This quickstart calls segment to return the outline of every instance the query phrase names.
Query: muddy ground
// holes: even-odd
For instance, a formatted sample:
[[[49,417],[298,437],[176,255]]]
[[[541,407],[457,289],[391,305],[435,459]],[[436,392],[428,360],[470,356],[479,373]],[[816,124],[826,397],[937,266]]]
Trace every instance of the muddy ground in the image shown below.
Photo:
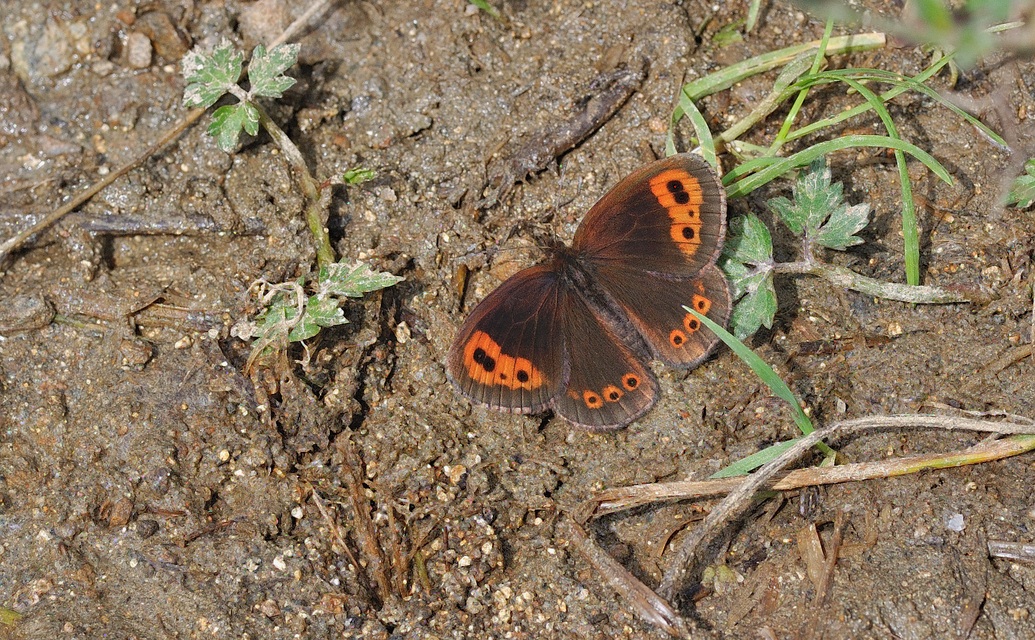
[[[663,637],[605,584],[558,527],[558,515],[602,488],[706,476],[728,463],[795,433],[788,412],[727,349],[690,373],[658,369],[664,397],[650,414],[617,434],[586,434],[557,419],[497,414],[471,408],[447,383],[443,358],[465,312],[515,268],[538,260],[537,233],[569,239],[587,207],[624,175],[660,151],[680,83],[744,58],[821,36],[822,24],[779,2],[766,8],[756,32],[721,47],[713,36],[744,13],[740,4],[654,1],[507,2],[500,21],[457,0],[396,3],[341,2],[304,33],[298,83],[272,111],[323,177],[360,165],[376,170],[374,181],[335,191],[329,223],[338,253],[405,276],[403,284],[348,305],[349,325],[321,333],[265,410],[243,370],[248,347],[229,335],[229,325],[255,310],[250,284],[298,277],[316,263],[295,182],[269,138],[248,139],[232,156],[219,151],[199,124],[6,261],[0,287],[5,327],[0,346],[0,605],[25,617],[0,629],[11,638],[562,638]],[[1035,543],[1034,461],[1030,455],[989,464],[785,494],[759,504],[713,564],[730,569],[682,594],[680,608],[700,637],[946,638],[1035,638],[1035,567],[988,557],[987,540]],[[989,366],[1031,343],[1034,212],[996,206],[1009,156],[929,100],[903,95],[892,108],[902,134],[936,156],[953,174],[951,187],[910,163],[921,208],[924,281],[986,293],[978,304],[925,307],[881,301],[809,278],[780,279],[777,324],[750,342],[808,403],[820,424],[846,417],[956,409],[1034,415],[1033,358]],[[48,0],[6,2],[0,14],[0,236],[5,239],[144,149],[184,115],[178,62],[186,48],[230,39],[247,47],[272,39],[301,9],[264,2],[164,0],[140,5]],[[537,129],[576,114],[600,73],[646,60],[648,77],[618,113],[553,168],[518,188],[500,205],[477,212],[488,164],[513,152]],[[863,245],[836,259],[867,275],[895,282],[903,278],[897,173],[890,155],[865,150],[831,158],[851,200],[872,202],[875,215]],[[709,506],[699,503],[648,507],[595,522],[589,530],[611,555],[651,586],[668,564],[665,541]],[[956,87],[994,128],[1013,130],[1021,157],[1032,157],[1035,67],[996,58],[964,73]],[[826,601],[818,602],[795,542],[799,531],[814,521],[826,537],[838,512],[846,514],[845,542]],[[834,443],[852,461],[966,447],[977,436],[892,431]],[[771,85],[772,77],[748,81],[702,105],[716,130],[750,110]],[[833,61],[913,74],[930,61],[916,46],[898,46]],[[350,501],[349,487],[360,492],[389,569],[379,572]],[[767,213],[763,200],[789,190],[783,182],[730,205],[731,214]],[[803,120],[833,112],[852,99],[830,90],[807,102]],[[873,117],[848,123],[857,132],[879,132]],[[471,270],[465,295],[456,283],[460,264]],[[1005,108],[1005,122],[987,108],[990,96]],[[776,120],[752,138],[768,144]]]

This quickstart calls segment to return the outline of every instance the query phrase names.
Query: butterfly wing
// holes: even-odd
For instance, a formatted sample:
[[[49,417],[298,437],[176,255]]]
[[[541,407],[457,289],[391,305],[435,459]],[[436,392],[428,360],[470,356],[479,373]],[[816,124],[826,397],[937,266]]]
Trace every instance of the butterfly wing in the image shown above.
[[[472,312],[459,331],[448,356],[448,373],[460,391],[474,402],[493,409],[521,413],[534,413],[546,409],[561,391],[567,377],[562,333],[559,329],[564,286],[556,272],[543,264],[517,273],[488,295]]]
[[[708,265],[692,278],[674,278],[657,275],[647,276],[641,271],[616,267],[598,270],[597,281],[617,302],[649,345],[655,357],[670,366],[685,368],[696,366],[705,359],[719,341],[716,335],[683,309],[683,305],[689,306],[725,328],[731,309],[730,290],[725,277],[716,265]]]
[[[474,402],[493,409],[521,413],[535,413],[552,407],[569,421],[589,429],[600,430],[621,428],[650,410],[658,394],[657,382],[640,356],[595,315],[586,302],[555,269],[542,264],[519,272],[487,296],[472,312],[459,331],[448,356],[448,374],[460,391]]]
[[[715,263],[722,246],[726,227],[725,192],[716,173],[697,155],[681,154],[650,164],[627,177],[591,209],[577,231],[573,248],[598,286],[615,300],[650,346],[655,356],[670,366],[691,367],[701,362],[719,340],[681,307],[688,305],[725,327],[732,307],[728,283]]]
[[[729,286],[715,264],[725,233],[725,193],[715,173],[697,156],[679,155],[654,163],[630,175],[591,209],[577,231],[571,251],[564,250],[552,264],[528,268],[508,280],[476,307],[461,329],[448,357],[448,373],[462,393],[478,404],[505,411],[531,413],[550,408],[577,425],[596,430],[621,428],[649,411],[658,397],[658,384],[646,363],[648,346],[655,356],[672,365],[688,367],[702,360],[718,340],[681,307],[689,304],[724,325],[730,312]]]
[[[725,236],[726,224],[725,192],[714,170],[700,156],[680,153],[652,163],[630,174],[593,206],[580,225],[574,237],[573,250],[597,265],[614,264],[621,267],[634,267],[643,271],[681,277],[692,276],[717,259]]]
[[[611,326],[603,322],[600,315],[592,311],[583,297],[569,288],[563,308],[560,327],[563,332],[567,359],[570,363],[570,376],[562,393],[555,399],[554,408],[557,413],[574,424],[593,430],[609,430],[621,428],[643,415],[654,405],[659,393],[656,379],[645,363],[646,359],[631,346],[640,342],[637,336],[619,336]]]

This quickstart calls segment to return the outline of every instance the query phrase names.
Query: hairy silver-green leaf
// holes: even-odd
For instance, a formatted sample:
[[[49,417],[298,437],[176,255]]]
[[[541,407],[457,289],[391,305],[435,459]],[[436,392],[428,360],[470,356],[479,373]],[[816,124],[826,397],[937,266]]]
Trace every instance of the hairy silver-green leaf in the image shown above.
[[[289,88],[295,84],[296,80],[282,73],[296,63],[300,48],[299,44],[278,45],[268,52],[263,45],[258,45],[254,50],[249,66],[248,76],[251,85],[250,94],[256,96],[278,98]]]
[[[739,262],[747,264],[763,264],[771,262],[773,249],[771,235],[764,223],[753,213],[733,219],[730,223],[729,233],[723,251],[729,257]]]
[[[389,273],[373,271],[367,264],[359,263],[349,265],[340,262],[329,265],[321,271],[318,280],[318,295],[325,296],[335,296],[360,297],[365,293],[389,287],[405,279]]]
[[[225,41],[209,54],[195,50],[189,51],[182,61],[182,70],[188,84],[184,91],[184,104],[189,107],[202,107],[206,108],[216,103],[241,76],[243,59],[242,54],[234,49],[232,45]]]

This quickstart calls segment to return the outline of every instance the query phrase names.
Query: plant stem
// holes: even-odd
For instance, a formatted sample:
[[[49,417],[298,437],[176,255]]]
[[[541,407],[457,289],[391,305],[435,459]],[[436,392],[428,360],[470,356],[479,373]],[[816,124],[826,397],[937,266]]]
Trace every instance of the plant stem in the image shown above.
[[[921,286],[884,282],[857,273],[849,269],[824,263],[803,261],[788,263],[777,263],[772,266],[774,273],[806,274],[823,277],[835,285],[876,297],[914,304],[940,304],[968,302],[967,298],[960,294],[937,287],[929,286]]]
[[[252,104],[259,113],[261,126],[269,133],[280,149],[288,163],[294,170],[306,200],[306,218],[309,229],[313,237],[316,250],[318,267],[323,268],[335,262],[335,255],[330,243],[329,234],[325,224],[325,219],[330,190],[321,190],[317,182],[312,176],[301,152],[286,133],[273,121],[259,103],[253,101]]]

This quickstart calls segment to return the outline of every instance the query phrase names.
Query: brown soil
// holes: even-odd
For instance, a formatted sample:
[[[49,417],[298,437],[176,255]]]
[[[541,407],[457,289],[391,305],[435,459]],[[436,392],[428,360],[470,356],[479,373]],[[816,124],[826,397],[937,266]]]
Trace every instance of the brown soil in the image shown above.
[[[0,605],[25,615],[3,631],[12,638],[386,638],[659,637],[568,543],[557,517],[603,487],[706,476],[731,461],[795,433],[790,416],[741,362],[725,349],[692,373],[658,369],[664,397],[649,415],[617,434],[588,434],[556,420],[472,410],[447,383],[442,360],[465,312],[515,266],[538,260],[534,239],[544,229],[568,241],[586,209],[617,180],[663,148],[664,131],[680,83],[744,58],[821,36],[822,24],[781,3],[769,7],[757,32],[722,48],[711,37],[742,14],[740,2],[706,15],[704,3],[618,2],[504,3],[504,21],[470,9],[464,0],[427,0],[416,3],[341,3],[304,35],[298,85],[272,110],[322,177],[359,165],[377,170],[374,181],[335,192],[329,224],[339,253],[407,277],[399,286],[348,305],[348,324],[314,339],[266,411],[242,371],[248,346],[229,336],[228,326],[256,310],[247,289],[258,278],[281,282],[305,273],[315,262],[295,182],[273,144],[263,135],[227,156],[198,125],[8,260],[0,287],[3,327],[0,358]],[[1035,542],[1032,457],[778,496],[759,505],[714,563],[732,569],[687,595],[680,608],[703,637],[945,638],[970,628],[970,638],[1035,638],[1035,567],[988,557],[986,541]],[[892,109],[903,136],[933,153],[954,175],[951,187],[909,164],[920,198],[925,282],[985,292],[987,303],[925,307],[880,301],[809,278],[780,279],[778,323],[751,343],[810,405],[820,424],[845,417],[930,411],[934,405],[1035,416],[1032,357],[993,371],[988,365],[1032,342],[1033,212],[996,206],[1009,156],[930,100],[903,95]],[[142,150],[184,114],[177,61],[187,48],[229,38],[249,47],[275,36],[291,19],[278,2],[154,2],[141,9],[82,0],[15,1],[0,15],[0,237],[8,237]],[[531,132],[572,117],[602,72],[647,60],[650,69],[638,92],[599,131],[497,206],[478,213],[488,160],[515,152]],[[852,202],[870,201],[876,211],[864,245],[837,259],[868,276],[902,280],[897,171],[890,155],[867,151],[831,158]],[[590,531],[612,556],[651,586],[667,565],[663,541],[700,513],[701,503],[644,508],[594,523]],[[956,89],[965,97],[998,101],[1011,123],[982,110],[986,122],[1019,135],[1017,154],[1030,158],[1035,65],[995,60],[964,73]],[[797,532],[815,521],[826,537],[836,513],[847,514],[844,548],[826,602],[819,604],[796,545]],[[978,437],[893,431],[834,443],[852,461],[962,448]],[[702,105],[716,129],[748,111],[772,84],[764,78],[748,81]],[[903,46],[835,62],[915,74],[929,61],[920,49]],[[389,567],[383,586],[349,498],[351,473],[359,473],[372,525]],[[763,199],[787,192],[784,182],[731,204],[731,214],[766,213]],[[834,112],[847,98],[834,90],[814,94],[800,119]],[[141,53],[141,33],[153,44],[151,64],[134,69]],[[463,302],[455,279],[461,264],[472,273]],[[879,131],[872,117],[848,125],[866,134]],[[805,350],[825,339],[833,349]]]

